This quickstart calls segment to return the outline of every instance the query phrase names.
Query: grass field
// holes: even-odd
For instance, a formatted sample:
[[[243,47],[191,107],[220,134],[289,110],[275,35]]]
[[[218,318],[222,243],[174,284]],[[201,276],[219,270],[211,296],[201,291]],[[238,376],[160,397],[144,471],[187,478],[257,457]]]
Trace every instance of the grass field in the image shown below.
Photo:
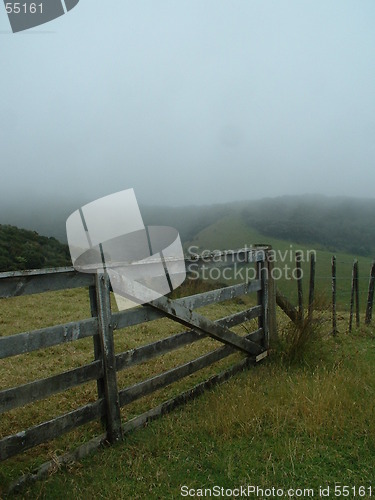
[[[347,306],[350,289],[352,255],[337,254],[338,268],[339,334],[335,339],[330,336],[329,296],[330,292],[330,252],[317,249],[317,293],[321,305],[315,316],[321,320],[296,358],[291,356],[294,331],[283,313],[277,312],[281,341],[269,359],[167,416],[126,437],[124,443],[102,450],[79,463],[54,472],[47,480],[30,486],[20,494],[25,498],[179,498],[182,484],[192,488],[220,486],[230,488],[248,485],[284,488],[315,488],[315,496],[320,485],[371,486],[374,477],[375,455],[375,424],[373,418],[375,402],[375,348],[373,326],[357,328],[351,336],[347,334],[348,319]],[[90,317],[90,310],[87,290],[78,289],[0,300],[1,336]],[[4,360],[0,366],[0,387],[6,388],[55,374],[81,365],[93,360],[92,338]],[[2,415],[0,429],[0,437],[14,433],[85,404],[96,399],[96,382],[87,384]],[[99,422],[82,427],[54,441],[28,451],[0,464],[0,497],[12,480],[102,432]],[[220,221],[198,234],[193,244],[203,249],[238,248],[263,241],[262,237],[235,220]],[[218,344],[210,338],[118,374],[121,388],[187,361],[215,348]],[[242,357],[236,354],[211,367],[125,407],[122,414],[127,419],[171,397],[229,366]],[[182,331],[181,327],[169,320],[164,319],[115,332],[116,353]],[[199,309],[202,313],[214,319],[242,310],[254,303],[255,297],[251,296]],[[360,258],[362,318],[371,260]],[[276,285],[295,302],[296,281],[281,280]],[[269,239],[273,247],[283,251],[291,249],[291,243]],[[255,328],[255,322],[234,329],[243,334]],[[194,294],[197,283],[189,283],[186,290]],[[293,245],[293,250],[309,248]]]
[[[375,350],[373,329],[369,328],[357,331],[351,336],[344,334],[334,339],[324,334],[324,323],[320,335],[305,351],[305,357],[293,363],[279,354],[288,350],[285,344],[266,362],[237,376],[196,400],[125,438],[125,442],[102,450],[76,464],[55,472],[44,481],[35,483],[22,492],[22,498],[180,498],[182,485],[196,489],[217,486],[231,489],[248,485],[263,488],[313,488],[317,497],[319,487],[342,485],[368,488],[373,485],[375,461],[375,425],[373,417],[375,408]],[[281,331],[286,335],[289,329],[281,317]],[[263,498],[260,494],[251,498]]]

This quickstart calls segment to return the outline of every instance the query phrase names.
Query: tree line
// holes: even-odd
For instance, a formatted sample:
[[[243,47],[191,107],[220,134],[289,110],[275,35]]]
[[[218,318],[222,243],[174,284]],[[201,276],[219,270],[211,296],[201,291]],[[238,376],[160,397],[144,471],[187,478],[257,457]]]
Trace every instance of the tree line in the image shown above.
[[[71,265],[71,261],[68,246],[61,243],[53,237],[40,236],[37,232],[18,228],[10,225],[0,225],[0,272],[51,267],[61,267]]]

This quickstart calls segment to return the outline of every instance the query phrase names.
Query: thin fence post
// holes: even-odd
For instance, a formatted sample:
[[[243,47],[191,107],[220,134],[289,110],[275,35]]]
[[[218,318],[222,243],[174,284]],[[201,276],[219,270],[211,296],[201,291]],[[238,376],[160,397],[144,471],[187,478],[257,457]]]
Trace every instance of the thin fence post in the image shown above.
[[[372,313],[374,294],[375,272],[375,262],[373,262],[371,267],[370,274],[369,283],[368,294],[366,312],[365,324],[370,324],[372,319]]]
[[[273,270],[274,268],[274,261],[270,257],[269,251],[273,249],[270,246],[267,251],[266,260],[267,265],[268,283],[268,309],[269,331],[269,339],[271,347],[277,339],[278,334],[277,333],[276,302],[276,287]]]
[[[337,289],[336,268],[336,256],[332,256],[331,264],[332,266],[332,334],[335,336],[337,333],[337,312],[336,299]]]
[[[355,292],[356,312],[356,326],[358,327],[360,324],[360,319],[359,300],[359,268],[358,259],[355,264]]]
[[[262,298],[261,302],[262,310],[262,318],[264,337],[264,347],[268,350],[270,346],[269,329],[268,304],[268,272],[267,265],[266,256],[264,256],[264,260],[261,261],[260,275],[262,290]]]
[[[257,293],[257,304],[262,306],[263,300],[263,293],[262,272],[262,262],[257,260],[255,263],[256,271],[256,279],[261,281],[261,288]],[[263,311],[262,309],[262,313],[258,318],[258,328],[263,328],[264,324],[263,317]]]
[[[260,261],[256,260],[256,277],[260,280],[261,284],[261,289],[257,293],[257,302],[261,307],[261,314],[258,318],[258,328],[262,328],[263,332],[263,345],[268,351],[270,343],[269,336],[268,311],[268,282],[267,275],[268,273],[267,268],[266,255],[263,250],[263,257]]]
[[[351,290],[350,309],[349,328],[349,332],[353,331],[352,330],[353,319],[354,301],[355,288],[356,266],[356,260],[354,260],[352,270],[352,275]]]
[[[298,251],[297,251],[295,255],[296,264],[297,272],[297,279],[298,301],[298,309],[299,315],[301,322],[303,319],[304,314],[303,305],[303,283],[302,278],[303,276],[301,264],[302,256],[302,252]]]
[[[311,254],[310,269],[309,291],[308,313],[308,318],[310,322],[312,320],[313,312],[314,299],[315,283],[315,254]]]
[[[107,438],[109,442],[114,442],[119,441],[122,437],[121,417],[117,384],[116,363],[113,334],[113,327],[111,323],[110,291],[108,274],[105,272],[98,272],[95,276],[96,294],[96,298],[98,313],[98,320],[99,334],[103,359],[103,379],[104,393],[106,405],[106,422]]]

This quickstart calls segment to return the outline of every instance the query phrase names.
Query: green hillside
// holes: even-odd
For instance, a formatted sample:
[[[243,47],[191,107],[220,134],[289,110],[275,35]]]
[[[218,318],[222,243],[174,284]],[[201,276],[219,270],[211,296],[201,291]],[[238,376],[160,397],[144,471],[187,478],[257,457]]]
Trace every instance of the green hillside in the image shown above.
[[[307,196],[287,196],[271,199],[265,199],[254,202],[249,202],[248,206],[242,210],[241,215],[246,223],[268,237],[274,237],[285,240],[289,240],[302,244],[319,244],[332,251],[340,250],[352,254],[372,257],[375,253],[375,199],[360,199],[340,197],[332,197],[305,195]]]
[[[261,241],[270,241],[274,239],[285,242],[322,248],[334,252],[341,252],[352,255],[366,256],[371,258],[375,256],[375,200],[312,195],[286,196],[224,204],[180,207],[142,207],[145,224],[158,225],[171,225],[177,229],[184,244],[193,242],[199,233],[204,248],[209,243],[220,247],[229,245],[222,238],[231,240],[230,246],[237,245],[233,239],[239,238],[238,246],[243,246],[246,239]],[[225,227],[226,235],[214,234],[215,230],[220,232],[216,223],[221,227],[221,220],[231,216],[234,226],[227,224]]]
[[[51,267],[69,266],[71,263],[68,246],[61,243],[53,237],[40,236],[37,232],[18,228],[14,226],[6,225],[0,225],[0,272],[30,269],[35,269]]]
[[[288,296],[292,302],[297,303],[297,288],[296,281],[291,274],[295,266],[294,257],[297,250],[301,250],[305,260],[302,264],[304,276],[304,294],[306,302],[308,290],[310,266],[309,257],[312,251],[316,251],[316,291],[320,298],[329,301],[331,296],[331,258],[335,253],[337,261],[337,295],[338,305],[343,309],[348,309],[350,302],[351,278],[352,265],[355,258],[358,258],[360,279],[359,283],[360,295],[360,306],[363,311],[366,306],[369,273],[372,260],[373,259],[344,252],[333,252],[329,249],[324,248],[321,244],[299,244],[289,240],[279,239],[262,235],[255,229],[248,226],[242,217],[233,215],[221,219],[197,233],[193,239],[185,244],[185,250],[199,253],[205,250],[213,250],[236,249],[258,244],[264,244],[271,245],[274,250],[277,261],[274,265],[281,270],[276,277],[281,276],[277,281],[277,286],[280,291]]]

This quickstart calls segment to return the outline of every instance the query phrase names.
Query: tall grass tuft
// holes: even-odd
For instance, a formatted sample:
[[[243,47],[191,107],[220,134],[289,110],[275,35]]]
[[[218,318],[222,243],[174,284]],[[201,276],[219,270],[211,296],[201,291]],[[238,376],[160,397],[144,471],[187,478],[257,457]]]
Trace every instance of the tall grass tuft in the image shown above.
[[[306,365],[320,360],[325,353],[324,344],[324,340],[327,335],[327,311],[329,307],[329,302],[325,296],[319,296],[314,300],[313,314],[312,318],[305,317],[300,319],[297,323],[290,322],[281,328],[278,349],[282,362],[288,365],[297,364]]]

